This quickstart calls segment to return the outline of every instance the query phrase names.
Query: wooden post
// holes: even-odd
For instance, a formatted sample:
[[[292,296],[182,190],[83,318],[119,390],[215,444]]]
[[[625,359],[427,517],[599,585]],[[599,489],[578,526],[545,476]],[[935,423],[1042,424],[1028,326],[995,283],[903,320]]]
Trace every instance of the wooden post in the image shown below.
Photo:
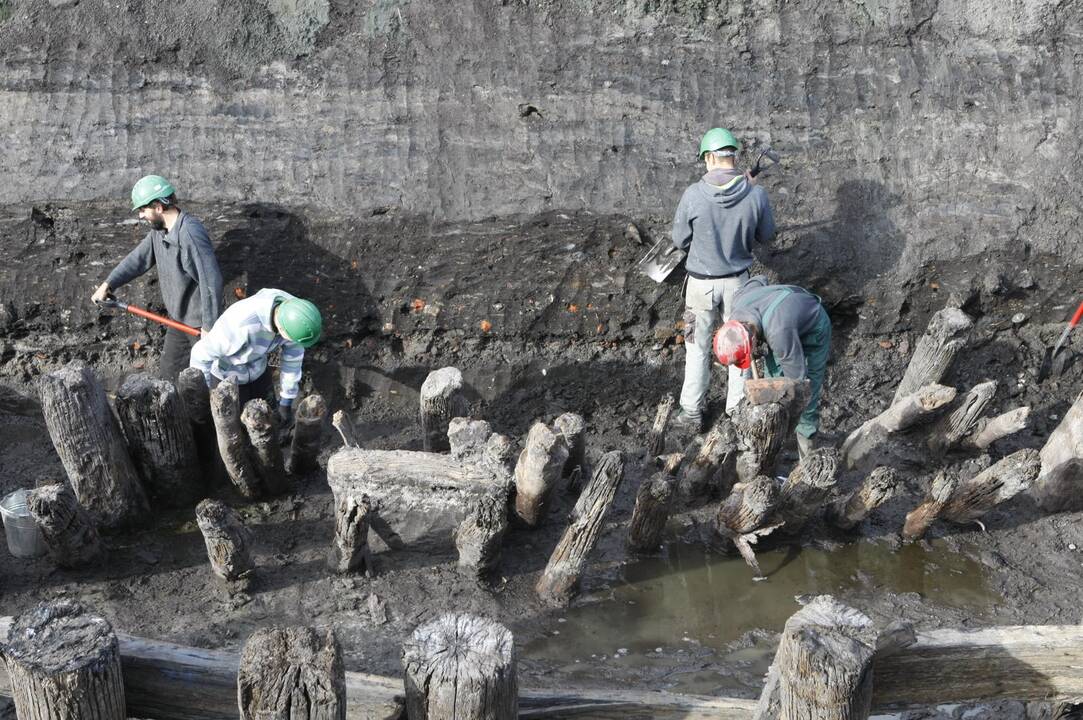
[[[208,499],[201,502],[196,508],[197,523],[204,537],[210,563],[214,574],[223,580],[231,593],[246,590],[250,587],[255,571],[255,566],[250,553],[251,533],[242,523],[234,511],[220,501]]]
[[[338,410],[333,414],[332,421],[332,425],[339,433],[342,438],[344,446],[349,447],[361,447],[357,439],[357,434],[354,426],[349,414],[342,410]]]
[[[1042,508],[1048,512],[1076,511],[1083,508],[1083,394],[1080,394],[1040,451],[1041,471],[1035,485],[1034,493]]]
[[[761,405],[750,405],[743,402],[735,411],[733,415],[740,451],[737,459],[736,470],[738,481],[747,482],[762,474],[771,475],[779,452],[783,444],[789,423],[789,415],[784,406],[778,403],[769,403]]]
[[[724,413],[706,435],[695,458],[686,467],[680,478],[679,486],[682,498],[689,499],[711,495],[726,494],[732,484],[732,472],[738,446],[738,432],[728,417]]]
[[[893,468],[878,465],[865,479],[862,483],[851,495],[842,498],[828,508],[827,519],[838,528],[849,531],[865,520],[872,511],[894,496],[898,487],[898,477]]]
[[[820,448],[807,454],[790,473],[782,488],[779,513],[784,522],[783,531],[788,535],[797,535],[804,527],[822,508],[834,489],[838,478],[839,462],[839,452],[832,448]]]
[[[346,695],[345,672],[340,645],[332,630],[319,632],[312,627],[262,627],[253,633],[245,644],[241,655],[237,681],[240,720],[346,720]]]
[[[102,556],[102,545],[98,532],[87,514],[78,503],[73,492],[66,484],[56,484],[36,488],[30,492],[27,499],[28,509],[40,528],[53,560],[59,567],[74,568],[92,564]]]
[[[209,392],[202,371],[192,367],[182,370],[178,377],[176,387],[186,409],[204,478],[213,479],[204,482],[204,486],[212,486],[225,479],[225,469],[219,455],[216,430],[211,412]]]
[[[938,383],[943,377],[957,353],[966,343],[972,321],[963,311],[957,308],[945,308],[932,315],[925,334],[917,344],[906,371],[897,388],[892,404],[897,404],[905,397],[928,385]]]
[[[318,469],[318,457],[321,445],[323,423],[327,410],[325,401],[320,394],[311,394],[301,400],[296,409],[296,417],[290,456],[290,473],[297,475],[307,473]]]
[[[446,451],[448,447],[447,436],[448,424],[452,418],[467,415],[468,405],[462,393],[463,379],[461,372],[455,367],[445,367],[430,373],[422,385],[420,393],[420,419],[423,441],[423,450],[431,452]]]
[[[2,651],[10,678],[16,714],[19,720],[125,720],[127,715],[118,641],[110,624],[104,619],[93,614],[81,603],[70,600],[55,600],[17,616]]]
[[[458,417],[451,420],[448,427],[448,441],[451,457],[460,460],[475,462],[481,460],[486,453],[486,445],[493,433],[490,424],[486,421]]]
[[[458,553],[458,566],[471,570],[478,578],[483,578],[494,570],[499,563],[502,541],[508,525],[506,504],[499,497],[483,497],[478,499],[473,511],[458,527],[455,534],[455,542]]]
[[[781,523],[775,519],[780,500],[780,491],[778,485],[771,477],[759,476],[749,483],[738,483],[720,507],[716,520],[718,533],[739,552],[758,578],[763,577],[753,546],[761,539],[780,527]]]
[[[786,623],[764,690],[754,716],[756,720],[868,720],[871,705],[873,675],[871,668],[879,634],[868,617],[856,610],[840,603],[830,596],[819,596],[792,616]]]
[[[1041,459],[1038,451],[1030,448],[1024,448],[1003,458],[968,481],[960,482],[940,514],[940,518],[957,523],[977,522],[981,526],[979,518],[995,507],[1029,488],[1038,476],[1041,468]]]
[[[355,497],[348,493],[340,493],[335,496],[335,534],[328,554],[327,563],[329,568],[336,573],[365,572],[371,569],[367,539],[371,515],[373,511],[372,504],[367,496]]]
[[[997,383],[991,380],[974,386],[961,401],[955,409],[934,425],[927,442],[930,449],[937,453],[941,453],[955,446],[974,428],[985,409],[995,394]]]
[[[540,598],[551,605],[566,606],[578,591],[579,580],[589,554],[593,549],[601,533],[604,518],[612,502],[624,474],[623,460],[620,451],[612,451],[604,455],[600,460],[591,479],[584,489],[573,510],[571,522],[563,534],[535,588]]]
[[[562,435],[553,431],[543,423],[538,422],[531,427],[514,472],[516,489],[515,508],[516,514],[530,527],[538,526],[547,511],[549,496],[559,480],[569,452]]]
[[[419,627],[404,645],[403,654],[407,716],[412,720],[515,720],[518,715],[517,655],[512,634],[500,624],[477,616],[465,614],[448,614]]]
[[[933,479],[928,497],[916,508],[906,515],[902,535],[903,539],[907,541],[913,541],[921,538],[940,514],[950,499],[956,488],[958,480],[955,476],[941,471]]]
[[[1030,407],[1024,405],[990,419],[983,418],[978,421],[970,435],[964,440],[964,444],[982,451],[987,450],[994,442],[1024,429],[1028,426]]]
[[[172,383],[140,373],[128,377],[118,390],[115,399],[115,406],[130,452],[148,493],[155,503],[165,506],[189,506],[201,497],[199,461],[191,426],[184,403]]]
[[[247,499],[257,499],[261,494],[263,489],[258,476],[249,456],[250,452],[246,433],[240,419],[239,387],[232,380],[223,380],[209,394],[211,411],[216,431],[219,451],[229,477],[240,493]]]
[[[562,476],[569,477],[578,467],[578,473],[582,473],[585,462],[585,437],[586,423],[582,416],[574,413],[564,413],[554,420],[554,429],[562,435],[568,450],[568,457],[563,467]]]
[[[648,434],[646,444],[648,456],[660,456],[665,450],[666,430],[676,402],[675,397],[672,393],[668,393],[661,401],[658,406],[653,424]]]
[[[43,412],[50,435],[78,500],[98,526],[107,529],[115,529],[144,521],[147,516],[147,501],[136,470],[103,389],[90,368],[81,361],[73,361],[63,368],[42,376],[40,387]]]
[[[660,545],[670,514],[674,492],[674,484],[670,473],[662,472],[643,480],[637,493],[635,506],[630,524],[627,545],[630,552],[641,554],[656,552]]]
[[[250,400],[245,404],[241,417],[241,421],[245,428],[253,450],[252,454],[253,464],[260,479],[261,488],[269,495],[274,496],[288,492],[291,488],[291,483],[287,480],[282,452],[278,440],[276,412],[265,399],[258,398]]]
[[[957,392],[954,388],[934,384],[922,388],[894,402],[892,406],[877,416],[867,421],[851,433],[842,444],[842,455],[848,468],[852,469],[873,467],[878,464],[885,464],[877,453],[880,445],[892,434],[910,427],[954,400]]]

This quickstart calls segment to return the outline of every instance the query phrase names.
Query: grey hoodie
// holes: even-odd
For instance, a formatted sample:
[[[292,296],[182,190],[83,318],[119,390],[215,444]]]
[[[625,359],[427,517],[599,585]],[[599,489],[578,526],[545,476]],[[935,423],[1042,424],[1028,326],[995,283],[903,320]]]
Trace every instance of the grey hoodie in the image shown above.
[[[766,242],[772,239],[775,233],[774,219],[766,191],[748,182],[738,170],[717,170],[704,175],[702,179],[686,189],[676,210],[672,232],[673,246],[688,252],[686,267],[689,275],[700,278],[733,275],[747,270],[753,264],[752,241]]]
[[[766,276],[758,275],[745,281],[734,297],[730,319],[757,325],[760,329],[764,340],[787,378],[802,379],[807,376],[807,365],[801,341],[802,335],[809,335],[818,329],[822,310],[819,298],[803,288],[787,285],[768,285]],[[764,323],[763,316],[782,290],[791,291],[772,313],[768,323]]]

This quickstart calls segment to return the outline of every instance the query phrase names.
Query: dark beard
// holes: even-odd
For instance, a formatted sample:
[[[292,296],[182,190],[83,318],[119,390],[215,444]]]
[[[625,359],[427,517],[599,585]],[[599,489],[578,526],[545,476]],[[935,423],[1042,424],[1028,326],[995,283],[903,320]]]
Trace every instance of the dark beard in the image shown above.
[[[156,219],[148,222],[154,230],[159,231],[164,231],[166,228],[166,224],[163,219]]]

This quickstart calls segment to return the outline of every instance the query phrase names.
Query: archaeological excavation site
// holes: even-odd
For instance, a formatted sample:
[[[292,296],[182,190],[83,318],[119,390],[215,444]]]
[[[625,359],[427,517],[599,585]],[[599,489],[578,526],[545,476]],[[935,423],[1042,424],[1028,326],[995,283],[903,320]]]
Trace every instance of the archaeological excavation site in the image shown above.
[[[22,720],[497,720],[528,718],[779,720],[1063,720],[1083,717],[1083,360],[1080,165],[1083,160],[1083,6],[1071,0],[839,0],[0,0],[0,516],[0,717]]]

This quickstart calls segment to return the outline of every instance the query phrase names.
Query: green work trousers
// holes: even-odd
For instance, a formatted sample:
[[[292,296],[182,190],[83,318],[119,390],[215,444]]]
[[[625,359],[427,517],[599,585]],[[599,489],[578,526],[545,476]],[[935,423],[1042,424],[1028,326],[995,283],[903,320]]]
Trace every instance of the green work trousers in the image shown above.
[[[827,311],[821,308],[819,322],[813,330],[801,335],[801,345],[805,357],[807,378],[810,382],[810,399],[800,418],[796,428],[797,433],[807,438],[815,435],[819,428],[821,392],[826,373],[826,368],[829,355],[832,327]],[[765,359],[765,369],[767,377],[781,377],[783,373],[773,354],[769,353]]]

